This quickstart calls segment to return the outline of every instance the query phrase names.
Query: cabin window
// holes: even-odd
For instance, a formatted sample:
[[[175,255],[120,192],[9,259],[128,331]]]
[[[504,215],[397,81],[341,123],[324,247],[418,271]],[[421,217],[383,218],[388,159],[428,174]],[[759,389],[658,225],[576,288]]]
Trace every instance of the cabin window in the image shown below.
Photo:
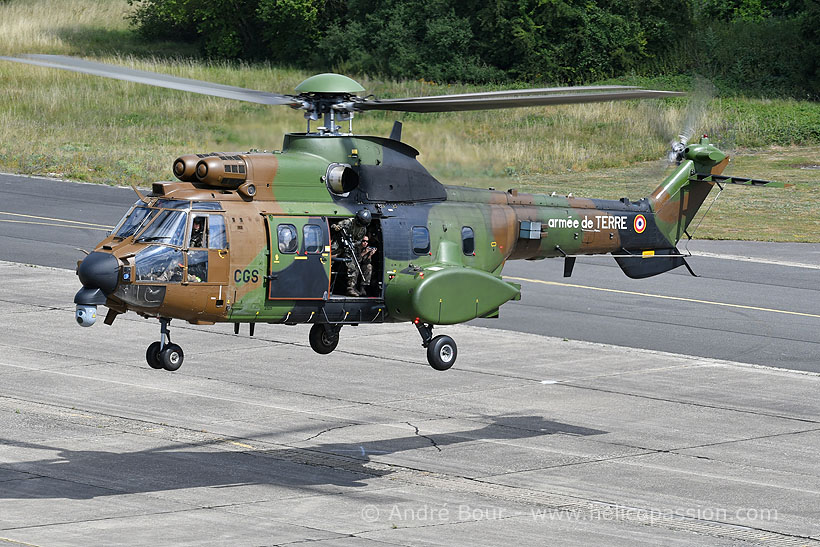
[[[295,226],[291,224],[280,224],[277,229],[278,239],[278,245],[280,253],[295,253],[297,249],[297,232]]]
[[[470,256],[474,255],[475,249],[475,240],[473,228],[465,226],[466,227],[462,227],[462,248],[464,254]]]
[[[312,224],[306,224],[303,229],[304,243],[304,252],[307,254],[314,254],[321,253],[324,245],[322,228],[318,225]]]
[[[428,229],[425,227],[417,227],[412,227],[412,244],[414,253],[418,255],[427,254],[430,252],[430,237]]]

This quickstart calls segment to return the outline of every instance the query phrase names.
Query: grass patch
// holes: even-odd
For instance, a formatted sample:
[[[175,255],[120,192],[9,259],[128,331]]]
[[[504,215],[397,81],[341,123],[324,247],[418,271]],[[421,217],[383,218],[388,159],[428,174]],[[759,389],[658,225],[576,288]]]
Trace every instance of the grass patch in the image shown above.
[[[785,100],[717,99],[696,91],[688,98],[495,111],[423,115],[369,112],[353,122],[357,134],[389,135],[394,118],[404,122],[404,141],[421,149],[420,160],[445,183],[563,193],[602,198],[640,197],[648,194],[663,177],[663,158],[671,140],[688,125],[713,136],[713,141],[736,157],[728,173],[779,180],[796,185],[787,190],[728,188],[697,235],[706,237],[818,242],[820,171],[795,166],[820,164],[820,104]],[[303,113],[280,107],[268,107],[0,61],[0,168],[7,171],[56,176],[99,183],[148,185],[151,181],[171,179],[171,161],[182,153],[280,148],[283,133],[304,130]],[[35,52],[90,56],[103,62],[250,88],[288,93],[310,73],[260,64],[214,63],[196,58],[188,43],[144,44],[124,20],[130,8],[124,0],[36,0],[29,2],[14,0],[0,3],[0,54]],[[421,81],[399,82],[359,77],[360,84],[378,97],[416,96],[475,91],[475,87]],[[703,83],[686,76],[667,78],[626,78],[616,82],[665,89],[699,89]]]

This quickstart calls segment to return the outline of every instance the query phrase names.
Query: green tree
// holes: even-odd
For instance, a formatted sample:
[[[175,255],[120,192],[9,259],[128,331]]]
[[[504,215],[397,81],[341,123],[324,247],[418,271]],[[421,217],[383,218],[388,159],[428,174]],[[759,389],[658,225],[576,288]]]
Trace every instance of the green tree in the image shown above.
[[[761,95],[820,96],[820,0],[468,0],[172,0],[129,0],[136,8],[131,18],[146,38],[181,39],[197,42],[203,54],[210,57],[270,61],[307,68],[369,74],[397,78],[421,78],[444,82],[487,82],[580,83],[632,73],[643,74],[698,73],[714,79],[721,89]]]
[[[801,23],[801,31],[800,36],[805,46],[804,58],[805,62],[802,72],[804,80],[804,87],[810,94],[816,98],[820,98],[820,0],[807,0],[806,7]]]
[[[348,0],[346,17],[331,25],[325,36],[319,42],[319,52],[330,64],[347,70],[403,78],[424,78],[440,81],[486,81],[503,78],[502,72],[484,62],[475,51],[476,39],[471,28],[469,15],[463,12],[461,3],[453,0],[428,0],[412,3],[395,0],[376,1],[370,0]]]

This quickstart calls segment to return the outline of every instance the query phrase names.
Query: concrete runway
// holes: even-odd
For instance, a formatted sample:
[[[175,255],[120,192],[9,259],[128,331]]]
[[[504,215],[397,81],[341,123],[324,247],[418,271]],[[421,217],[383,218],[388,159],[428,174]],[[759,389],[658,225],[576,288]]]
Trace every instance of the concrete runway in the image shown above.
[[[415,332],[408,324],[343,329],[339,349],[319,357],[308,348],[306,327],[259,326],[256,337],[234,336],[229,326],[201,327],[172,323],[172,338],[186,349],[186,363],[175,373],[151,370],[144,362],[144,347],[158,336],[156,323],[129,314],[111,325],[80,329],[72,317],[76,278],[72,271],[0,262],[0,520],[0,543],[35,545],[280,545],[300,542],[321,545],[500,545],[514,539],[520,545],[807,545],[820,543],[820,469],[815,465],[820,447],[820,375],[469,326],[441,328],[461,343],[459,362],[449,372],[437,372],[428,367]]]
[[[407,324],[343,329],[339,348],[327,357],[314,354],[307,343],[307,327],[259,325],[256,338],[233,335],[231,326],[199,327],[173,322],[172,336],[186,351],[185,365],[175,373],[150,370],[143,359],[146,346],[158,337],[158,324],[129,313],[110,326],[78,327],[73,317],[75,247],[91,248],[135,198],[131,190],[3,176],[0,180],[0,261],[0,287],[0,543],[44,545],[287,545],[498,545],[513,540],[522,545],[820,545],[820,470],[815,464],[820,446],[820,374],[735,362],[739,361],[803,369],[816,368],[818,246],[699,242],[690,248],[713,255],[691,258],[700,280],[677,272],[642,281],[626,279],[610,258],[580,260],[571,279],[560,278],[561,262],[509,263],[505,275],[524,279],[524,300],[502,307],[502,319],[477,326],[439,327],[459,342],[459,360],[451,371],[435,372],[428,366],[416,332]],[[583,338],[648,348],[640,349],[579,341]]]

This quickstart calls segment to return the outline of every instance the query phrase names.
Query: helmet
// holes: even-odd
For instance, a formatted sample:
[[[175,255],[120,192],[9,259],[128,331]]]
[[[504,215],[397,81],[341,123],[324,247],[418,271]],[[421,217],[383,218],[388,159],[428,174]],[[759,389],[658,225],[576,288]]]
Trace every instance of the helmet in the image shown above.
[[[362,209],[357,212],[356,217],[357,222],[362,225],[367,226],[371,221],[372,216],[369,210],[366,209]]]

